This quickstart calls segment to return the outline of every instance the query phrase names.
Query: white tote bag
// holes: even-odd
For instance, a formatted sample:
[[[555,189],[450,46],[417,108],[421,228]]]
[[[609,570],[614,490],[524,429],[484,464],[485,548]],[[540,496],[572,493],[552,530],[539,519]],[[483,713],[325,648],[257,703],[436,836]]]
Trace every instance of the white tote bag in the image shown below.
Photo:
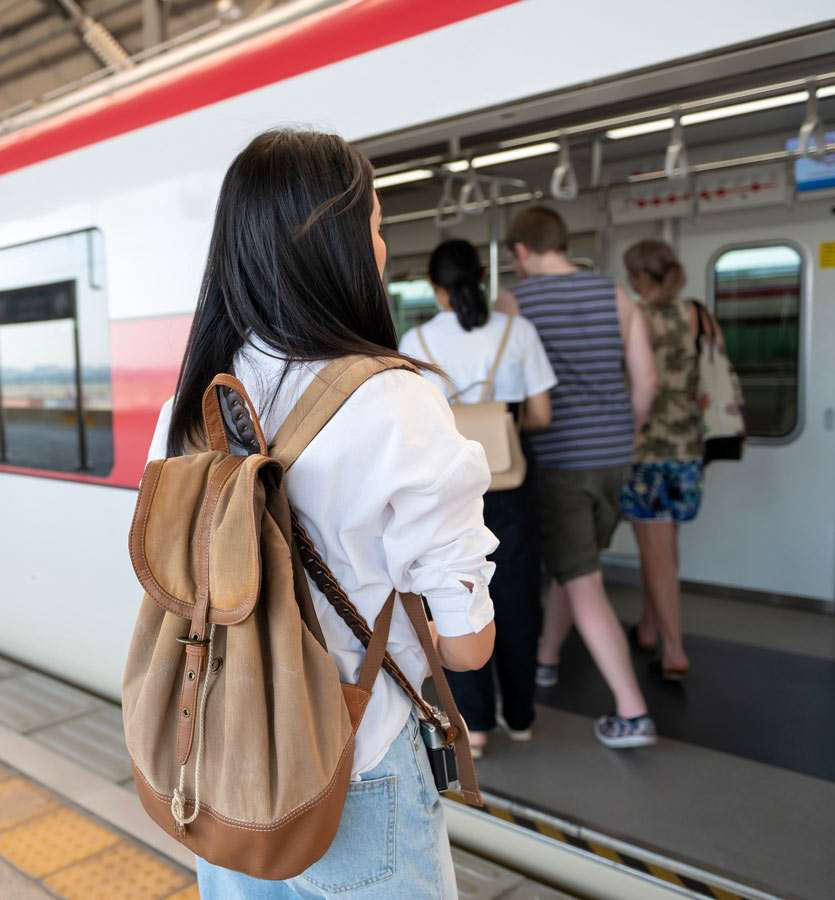
[[[699,401],[702,417],[701,435],[704,445],[704,463],[717,459],[740,459],[746,431],[743,412],[743,398],[739,380],[726,353],[724,345],[705,307],[694,299],[698,317],[697,345],[699,377]]]

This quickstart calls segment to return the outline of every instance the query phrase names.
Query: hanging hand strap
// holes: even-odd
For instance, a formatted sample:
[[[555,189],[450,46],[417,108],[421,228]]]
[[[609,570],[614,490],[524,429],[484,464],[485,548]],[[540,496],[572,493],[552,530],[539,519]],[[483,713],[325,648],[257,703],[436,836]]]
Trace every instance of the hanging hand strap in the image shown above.
[[[508,315],[508,321],[493,364],[484,387],[480,398],[478,402],[485,403],[493,387],[493,383],[506,348],[509,339],[513,324],[513,317]]]

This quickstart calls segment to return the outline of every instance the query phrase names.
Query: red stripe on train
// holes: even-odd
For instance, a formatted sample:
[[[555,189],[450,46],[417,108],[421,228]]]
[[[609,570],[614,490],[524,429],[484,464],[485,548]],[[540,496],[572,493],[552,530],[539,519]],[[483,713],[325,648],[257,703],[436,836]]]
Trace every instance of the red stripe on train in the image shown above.
[[[458,0],[454,3],[426,3],[419,0],[352,0],[276,29],[111,94],[34,125],[0,141],[0,175],[253,90],[514,3],[521,0]]]

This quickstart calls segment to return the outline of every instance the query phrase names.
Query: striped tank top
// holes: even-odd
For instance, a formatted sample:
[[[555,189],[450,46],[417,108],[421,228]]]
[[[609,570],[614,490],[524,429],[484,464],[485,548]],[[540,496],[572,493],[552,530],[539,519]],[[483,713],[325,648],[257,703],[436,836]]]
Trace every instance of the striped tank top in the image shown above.
[[[569,274],[530,276],[511,288],[522,314],[535,325],[559,381],[551,391],[552,421],[547,428],[529,433],[530,444],[538,464],[545,468],[568,469],[589,469],[624,465],[632,463],[634,432],[630,402],[624,376],[624,347],[617,310],[614,281],[586,269]]]

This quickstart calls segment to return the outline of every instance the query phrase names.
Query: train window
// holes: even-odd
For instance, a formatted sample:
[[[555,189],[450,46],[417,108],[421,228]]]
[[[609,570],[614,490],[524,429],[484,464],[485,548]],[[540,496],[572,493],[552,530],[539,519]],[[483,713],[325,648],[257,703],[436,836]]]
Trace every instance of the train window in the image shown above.
[[[114,464],[108,318],[103,286],[101,236],[95,231],[86,231],[0,249],[0,465],[106,477]]]
[[[715,312],[725,337],[728,354],[738,372],[744,395],[747,429],[752,438],[786,438],[796,430],[799,420],[799,376],[803,265],[801,254],[790,244],[774,244],[727,249],[716,257],[713,266]]]
[[[430,282],[426,279],[390,281],[387,287],[392,305],[398,337],[402,336],[408,330],[429,320],[437,311],[434,293]]]

